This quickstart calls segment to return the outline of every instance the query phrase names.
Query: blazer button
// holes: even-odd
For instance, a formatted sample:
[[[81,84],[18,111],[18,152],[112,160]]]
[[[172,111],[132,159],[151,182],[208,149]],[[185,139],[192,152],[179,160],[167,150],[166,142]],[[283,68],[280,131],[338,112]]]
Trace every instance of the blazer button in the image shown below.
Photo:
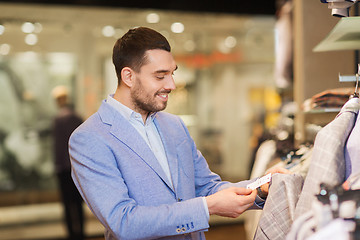
[[[176,231],[178,233],[182,232],[181,231],[181,228],[177,228]]]

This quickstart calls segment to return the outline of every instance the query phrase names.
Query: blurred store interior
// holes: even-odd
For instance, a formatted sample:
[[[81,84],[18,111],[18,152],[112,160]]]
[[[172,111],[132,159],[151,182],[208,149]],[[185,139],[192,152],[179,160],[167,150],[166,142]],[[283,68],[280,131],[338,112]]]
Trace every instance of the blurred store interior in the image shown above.
[[[61,221],[62,213],[54,171],[51,126],[57,108],[50,92],[56,85],[64,85],[70,88],[72,100],[77,112],[85,119],[95,112],[104,98],[115,90],[117,81],[111,60],[112,48],[116,40],[130,28],[144,26],[156,29],[169,39],[174,57],[179,67],[175,75],[177,88],[171,95],[166,111],[179,115],[183,118],[199,148],[208,161],[210,168],[225,180],[238,181],[249,178],[256,148],[268,135],[287,132],[278,139],[290,142],[281,151],[288,151],[294,147],[294,142],[306,139],[304,133],[306,116],[299,114],[299,106],[305,99],[327,87],[348,86],[337,82],[337,72],[353,73],[354,51],[323,53],[313,53],[312,49],[326,36],[339,20],[333,17],[325,5],[319,1],[215,1],[211,2],[169,1],[94,1],[9,1],[0,1],[0,239],[64,239],[65,231]],[[86,231],[88,236],[102,236],[102,228],[87,209],[87,220]],[[287,12],[290,22],[280,25],[280,8],[290,2]],[[240,219],[211,219],[213,225],[244,221]],[[317,62],[322,60],[329,70]],[[294,36],[301,36],[294,42]],[[312,77],[319,80],[315,84]],[[45,224],[48,230],[42,231]]]

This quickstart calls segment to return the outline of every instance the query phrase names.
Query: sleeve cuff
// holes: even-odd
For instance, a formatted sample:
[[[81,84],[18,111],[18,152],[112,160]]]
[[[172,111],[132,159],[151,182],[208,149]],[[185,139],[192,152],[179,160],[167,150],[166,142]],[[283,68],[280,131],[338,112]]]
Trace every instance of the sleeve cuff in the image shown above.
[[[202,197],[203,203],[204,208],[207,215],[207,218],[209,222],[210,217],[207,204],[206,199],[205,197]]]
[[[262,198],[257,195],[254,203],[254,208],[251,207],[250,209],[255,209],[253,208],[257,209],[255,208],[262,209],[264,207],[265,203],[265,199]]]

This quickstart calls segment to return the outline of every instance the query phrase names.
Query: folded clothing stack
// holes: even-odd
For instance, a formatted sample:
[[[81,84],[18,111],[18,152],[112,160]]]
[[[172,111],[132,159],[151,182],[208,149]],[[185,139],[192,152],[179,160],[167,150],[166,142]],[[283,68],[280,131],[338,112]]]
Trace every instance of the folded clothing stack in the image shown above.
[[[304,111],[308,111],[316,109],[335,108],[340,108],[348,101],[350,96],[354,93],[354,89],[352,88],[337,88],[333,89],[329,89],[319,93],[304,101],[303,105],[303,109]]]

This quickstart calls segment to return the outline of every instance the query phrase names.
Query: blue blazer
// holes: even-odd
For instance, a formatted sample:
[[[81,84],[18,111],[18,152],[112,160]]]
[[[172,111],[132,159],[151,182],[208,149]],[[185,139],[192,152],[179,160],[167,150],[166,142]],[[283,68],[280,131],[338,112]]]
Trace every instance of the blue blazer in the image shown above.
[[[106,239],[205,239],[203,232],[209,227],[207,214],[201,196],[207,196],[234,184],[222,181],[218,175],[210,171],[207,162],[197,149],[186,127],[179,117],[163,112],[156,113],[155,122],[164,145],[171,173],[173,188],[151,150],[138,132],[123,116],[104,101],[97,112],[93,115],[74,131],[70,139],[69,148],[71,158],[73,179],[81,194],[91,210],[104,226]],[[249,182],[245,181],[235,186],[244,186]]]

